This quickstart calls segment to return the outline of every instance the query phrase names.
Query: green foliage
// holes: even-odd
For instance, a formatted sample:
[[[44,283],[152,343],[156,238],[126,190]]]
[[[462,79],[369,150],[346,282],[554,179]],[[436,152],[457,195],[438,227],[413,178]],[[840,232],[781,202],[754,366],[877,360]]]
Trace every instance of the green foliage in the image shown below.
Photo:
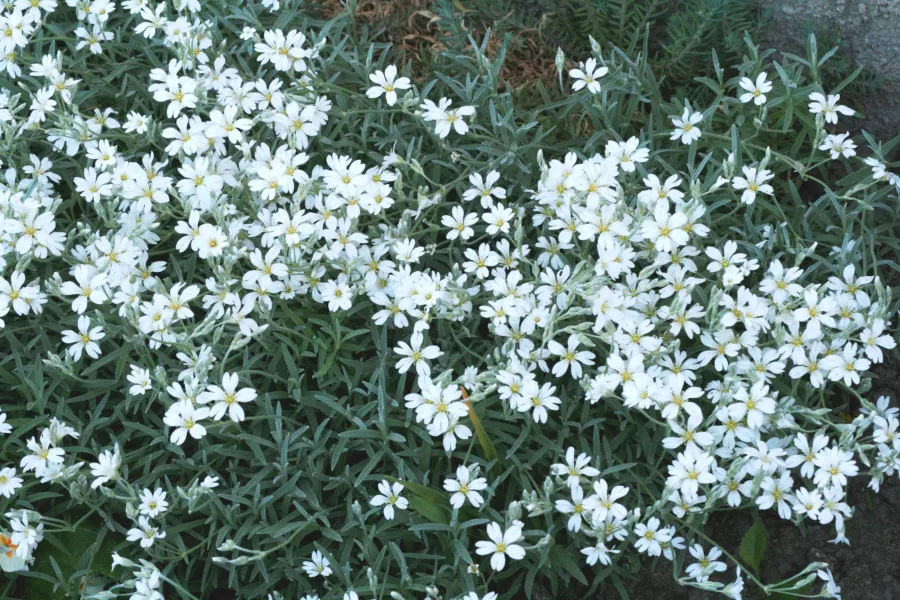
[[[739,554],[746,564],[750,566],[758,574],[761,563],[765,556],[768,540],[765,526],[761,520],[755,519],[751,526],[744,535],[741,540],[739,548]]]
[[[142,339],[114,340],[112,327],[102,359],[62,372],[43,363],[50,352],[59,352],[59,333],[74,321],[68,311],[52,302],[41,319],[10,321],[2,333],[8,350],[0,355],[0,376],[15,433],[1,442],[10,457],[53,416],[75,425],[83,435],[66,452],[88,458],[117,443],[125,455],[123,481],[187,489],[213,472],[223,479],[217,493],[181,500],[166,522],[166,545],[151,552],[166,576],[183,585],[182,597],[209,598],[216,590],[233,589],[241,598],[263,598],[274,588],[293,598],[311,589],[298,566],[318,549],[336,566],[329,599],[352,587],[365,594],[403,593],[419,598],[431,584],[454,596],[479,587],[483,581],[468,572],[475,540],[484,539],[484,525],[540,482],[569,444],[600,459],[604,472],[648,499],[664,491],[662,428],[624,410],[616,399],[591,408],[574,385],[560,391],[564,405],[550,427],[513,419],[495,395],[484,395],[470,408],[475,437],[449,457],[402,407],[415,375],[397,373],[391,361],[395,334],[375,325],[359,308],[330,316],[307,305],[277,305],[265,318],[270,329],[250,346],[235,346],[229,334],[217,333],[211,344],[222,372],[234,369],[250,379],[259,394],[252,415],[240,425],[217,422],[203,444],[173,445],[165,435],[163,393],[140,398],[123,394],[123,376],[132,361],[146,359],[173,373],[181,367],[169,352],[149,354]],[[591,157],[607,143],[635,135],[653,146],[659,175],[684,171],[706,189],[724,172],[720,161],[733,152],[735,169],[764,160],[777,175],[777,194],[739,213],[736,197],[721,197],[708,207],[713,246],[737,236],[754,258],[810,259],[809,272],[823,280],[845,264],[858,263],[861,272],[898,270],[897,203],[889,188],[870,190],[871,171],[851,162],[833,166],[815,154],[822,127],[806,112],[807,94],[823,85],[817,71],[830,56],[787,57],[774,68],[771,55],[733,37],[758,26],[748,2],[699,0],[680,3],[567,0],[555,22],[577,27],[569,41],[579,61],[591,52],[580,38],[590,34],[604,43],[602,58],[611,70],[600,101],[584,94],[543,93],[541,106],[520,106],[500,75],[509,39],[491,59],[486,38],[472,40],[462,28],[449,31],[447,48],[432,60],[433,75],[421,88],[421,97],[446,97],[478,107],[470,134],[449,142],[425,132],[409,106],[386,111],[361,97],[371,72],[393,61],[386,44],[372,44],[372,32],[346,13],[324,23],[293,10],[269,16],[235,2],[216,3],[218,29],[237,31],[243,26],[300,28],[316,39],[326,38],[324,76],[313,83],[334,101],[332,119],[317,142],[325,152],[343,153],[376,163],[392,149],[408,161],[396,197],[410,207],[435,192],[452,202],[466,189],[468,174],[496,169],[524,207],[532,204],[526,193],[540,176],[536,155],[559,159],[569,150]],[[106,558],[114,548],[130,556],[123,499],[91,495],[85,477],[71,483],[71,498],[28,493],[25,505],[76,526],[76,534],[61,527],[49,532],[32,574],[18,576],[19,589],[49,597],[46,584],[60,582],[74,592],[85,574],[109,576]],[[560,533],[558,539],[533,551],[518,568],[494,575],[490,585],[507,597],[532,592],[536,581],[555,591],[578,584],[594,589],[607,581],[625,594],[621,583],[637,566],[634,556],[603,570],[583,568],[576,544]],[[103,58],[82,55],[71,69],[87,82],[75,103],[160,112],[141,82]],[[488,365],[496,342],[472,320],[432,322],[434,338],[453,341],[460,354],[442,358],[442,369]],[[491,506],[479,513],[452,511],[440,482],[464,459],[490,470]],[[686,99],[706,99],[702,152],[667,141],[673,115],[680,115]],[[413,508],[388,524],[365,503],[382,477],[404,482]],[[777,71],[779,88],[763,110],[739,105],[733,95],[737,76],[754,75],[763,67]],[[121,39],[110,45],[111,55],[144,72],[166,52],[139,52],[140,40]],[[757,521],[741,542],[740,557],[757,570],[766,548],[765,529]],[[31,151],[47,151],[26,136],[4,140],[5,156],[24,164]],[[157,131],[143,139],[117,140],[130,150],[163,152]],[[203,266],[192,258],[179,261],[166,276],[189,281]],[[253,551],[244,562],[221,549],[227,540]],[[420,244],[447,247],[436,226],[423,234]],[[526,533],[535,542],[554,526],[549,516]],[[435,268],[449,269],[461,256],[435,252]],[[62,159],[59,171],[69,179],[80,172],[78,161]],[[435,11],[451,23],[455,8],[445,1]],[[437,209],[424,209],[421,221],[435,222]],[[874,152],[884,155],[897,141],[881,146],[871,141]],[[828,253],[858,239],[857,249]],[[632,181],[624,193],[635,195],[641,187]],[[62,184],[63,197],[75,196],[70,184]],[[95,516],[79,522],[85,504]],[[45,266],[44,278],[66,265]],[[381,579],[378,586],[361,565]],[[849,84],[850,75],[829,91]]]
[[[847,79],[852,79],[843,89],[842,94],[850,102],[859,103],[880,92],[884,83],[884,77],[871,68],[859,66],[852,56],[845,52],[838,52],[829,61],[826,68],[822,72],[823,85],[828,88],[834,88]],[[826,48],[843,47],[843,40],[837,32],[825,30],[810,23],[804,29],[804,39],[808,39],[810,35],[814,35],[821,46]]]
[[[767,14],[760,9],[756,0],[683,0],[676,2],[655,0],[540,0],[541,8],[548,14],[547,35],[565,48],[568,54],[575,56],[587,55],[591,50],[586,41],[590,35],[605,47],[620,47],[632,53],[646,47],[649,62],[666,92],[674,92],[691,97],[704,92],[702,87],[687,85],[694,77],[712,74],[708,50],[715,48],[722,64],[733,64],[739,60],[743,47],[744,34],[755,36],[765,25]]]

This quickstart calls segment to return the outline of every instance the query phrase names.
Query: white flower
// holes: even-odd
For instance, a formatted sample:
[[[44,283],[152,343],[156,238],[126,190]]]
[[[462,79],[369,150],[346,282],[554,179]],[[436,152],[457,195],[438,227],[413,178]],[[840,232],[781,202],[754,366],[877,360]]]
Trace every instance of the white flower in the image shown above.
[[[99,201],[102,197],[109,196],[112,192],[112,182],[111,177],[108,173],[102,172],[98,173],[93,167],[88,167],[84,173],[84,178],[76,177],[73,179],[76,189],[88,203]]]
[[[107,274],[98,272],[94,267],[87,265],[77,265],[74,270],[75,282],[64,282],[60,287],[60,292],[65,295],[76,296],[72,303],[72,310],[78,314],[83,314],[87,308],[89,301],[96,304],[102,304],[108,299],[104,290],[107,280]]]
[[[835,94],[826,96],[818,92],[812,92],[809,96],[810,101],[809,110],[812,114],[824,114],[826,123],[836,124],[838,121],[838,115],[841,114],[851,116],[855,115],[855,111],[848,107],[838,104],[841,95]]]
[[[37,207],[31,207],[26,214],[16,219],[7,219],[4,224],[7,233],[12,234],[16,240],[15,247],[16,252],[23,254],[30,252],[38,253],[42,247],[46,247],[52,253],[57,256],[61,253],[61,242],[65,240],[65,236],[60,232],[54,232],[56,223],[52,212],[40,212]],[[9,297],[11,293],[19,292],[11,303],[17,314],[24,314],[23,307],[26,301],[38,291],[30,286],[24,286],[24,274],[14,270],[8,283],[4,278],[0,276],[0,295]],[[58,236],[63,236],[61,241]]]
[[[198,440],[206,435],[206,428],[199,422],[210,417],[210,410],[205,407],[195,408],[189,405],[174,405],[167,411],[163,420],[166,425],[175,428],[171,433],[170,438],[171,442],[178,445],[183,445],[189,433],[193,439]]]
[[[480,507],[485,501],[479,492],[484,490],[488,487],[486,478],[479,478],[471,479],[470,471],[466,466],[460,465],[456,471],[456,479],[449,478],[445,479],[443,487],[446,490],[453,493],[450,497],[450,502],[453,507],[458,509],[462,507],[467,499],[476,508]]]
[[[570,487],[579,485],[582,477],[596,477],[600,472],[596,468],[588,466],[592,459],[586,453],[582,453],[575,457],[575,447],[569,447],[566,452],[565,459],[565,463],[556,463],[551,466],[551,473],[560,476],[567,475],[567,483]]]
[[[744,387],[739,388],[734,396],[736,402],[728,406],[729,414],[733,419],[738,420],[746,419],[748,427],[752,429],[758,429],[764,424],[768,416],[774,414],[776,407],[775,401],[768,397],[769,388],[764,381],[757,381],[749,391]]]
[[[775,176],[769,171],[745,166],[742,169],[744,177],[737,176],[733,178],[733,187],[737,190],[743,190],[741,201],[746,204],[754,204],[758,193],[769,195],[773,194],[774,188],[766,182]]]
[[[131,365],[131,371],[127,377],[127,380],[133,385],[129,388],[129,392],[133,395],[142,395],[151,388],[151,380],[150,371],[137,365]]]
[[[348,156],[342,156],[335,154],[331,154],[325,159],[329,169],[323,172],[323,182],[337,194],[351,196],[367,184],[367,178],[365,174],[365,166],[360,160],[354,160]]]
[[[702,412],[696,404],[688,403],[685,407],[685,412],[688,416],[687,423],[683,425],[674,420],[669,420],[669,427],[674,435],[670,437],[663,438],[663,446],[668,449],[673,449],[684,445],[687,452],[699,452],[701,447],[705,448],[711,446],[714,442],[714,438],[710,432],[698,431],[703,421]]]
[[[104,329],[99,326],[91,328],[91,323],[89,317],[83,315],[78,318],[78,331],[66,330],[62,331],[62,341],[70,345],[66,352],[76,361],[80,360],[82,353],[86,353],[90,358],[97,359],[101,353],[99,345],[97,342],[105,337]]]
[[[156,488],[153,492],[149,489],[144,489],[139,496],[140,502],[138,508],[141,514],[149,517],[154,518],[160,514],[166,512],[168,508],[168,503],[166,500],[166,492],[160,488]]]
[[[739,85],[745,92],[739,97],[742,103],[754,102],[755,105],[759,106],[765,103],[767,99],[765,94],[769,93],[773,88],[772,82],[767,81],[767,72],[760,72],[755,81],[755,82],[748,77],[744,77],[739,81]]]
[[[610,555],[620,553],[620,551],[607,548],[603,542],[598,541],[594,546],[581,549],[581,553],[586,556],[586,562],[589,566],[593,566],[598,562],[603,565],[607,566],[611,564],[612,560]]]
[[[792,509],[794,513],[814,520],[818,519],[819,512],[823,504],[823,500],[820,493],[816,490],[811,491],[802,487],[795,492],[793,500]]]
[[[652,218],[646,219],[642,224],[642,235],[649,241],[654,243],[654,248],[659,252],[670,252],[688,243],[690,236],[683,228],[687,222],[687,216],[682,212],[677,211],[669,215],[669,203],[665,200],[658,200],[655,205]]]
[[[146,133],[148,129],[151,119],[149,116],[143,115],[132,110],[128,115],[123,128],[126,133],[135,133],[139,135]],[[162,4],[159,8],[164,8]]]
[[[390,520],[394,519],[395,513],[394,508],[405,510],[408,508],[409,502],[405,497],[399,496],[403,489],[403,485],[398,482],[392,484],[386,480],[382,480],[378,485],[379,494],[371,498],[370,503],[373,506],[384,506],[383,513],[385,519]]]
[[[441,224],[449,229],[447,235],[447,239],[452,240],[459,238],[463,240],[469,240],[474,234],[472,226],[478,222],[478,215],[474,213],[468,213],[467,215],[462,207],[457,205],[452,208],[451,215],[445,215],[442,217]]]
[[[243,132],[247,131],[251,128],[253,121],[247,118],[239,118],[237,114],[238,106],[228,106],[221,110],[214,110],[209,113],[210,123],[203,132],[203,135],[210,139],[224,138],[233,144],[237,144],[241,142],[243,138]]]
[[[645,148],[637,149],[641,141],[636,137],[632,137],[624,142],[608,141],[605,148],[605,156],[611,159],[625,172],[634,172],[636,163],[642,163],[649,160],[649,149]]]
[[[638,551],[653,556],[660,556],[662,552],[662,548],[661,544],[670,542],[672,538],[671,534],[666,528],[660,529],[660,520],[653,516],[646,524],[642,523],[638,523],[634,529],[634,533],[638,538],[634,545]]]
[[[199,227],[199,232],[197,238],[197,250],[198,254],[201,259],[214,258],[220,256],[225,248],[230,244],[225,234],[219,227],[209,224],[204,224]]]
[[[771,476],[764,478],[760,486],[763,493],[755,500],[760,509],[765,510],[776,506],[780,517],[783,519],[790,519],[792,512],[790,502],[793,498],[792,494],[793,480],[786,471],[777,479]]]
[[[406,396],[406,407],[415,409],[417,421],[427,423],[430,435],[439,437],[448,431],[452,423],[468,413],[468,408],[462,400],[462,393],[459,387],[455,385],[444,387],[436,384],[427,377],[421,375],[419,381],[422,391],[422,395],[413,393]]]
[[[574,532],[580,532],[582,525],[582,520],[585,515],[585,509],[586,509],[583,489],[579,486],[570,487],[571,501],[564,499],[560,499],[556,501],[555,506],[556,510],[564,514],[571,515],[567,522],[567,529]]]
[[[472,187],[466,190],[463,194],[463,200],[470,201],[476,198],[480,198],[482,207],[486,209],[490,207],[493,203],[493,198],[502,199],[506,198],[507,192],[505,188],[494,185],[499,181],[500,175],[498,171],[490,171],[483,179],[480,173],[474,173],[469,176],[469,182]]]
[[[141,547],[146,549],[151,547],[157,539],[163,539],[167,535],[151,524],[146,516],[140,516],[138,520],[138,526],[131,529],[127,532],[127,541],[138,541]]]
[[[548,411],[555,411],[559,410],[560,404],[560,399],[554,395],[556,391],[556,387],[547,382],[540,386],[533,381],[526,384],[517,398],[515,407],[521,412],[526,412],[531,411],[533,420],[537,423],[546,423],[548,419]]]
[[[786,270],[780,261],[776,259],[769,265],[768,277],[760,283],[760,291],[771,295],[775,304],[780,305],[790,298],[795,297],[802,292],[803,287],[794,282],[803,275],[803,270],[797,267],[792,267]]]
[[[91,472],[95,479],[91,484],[91,488],[95,489],[107,482],[119,479],[119,470],[122,460],[118,445],[116,445],[113,451],[107,450],[102,452],[98,457],[98,462],[94,463],[90,463]]]
[[[793,443],[798,452],[789,456],[785,460],[785,466],[790,469],[800,466],[802,476],[808,478],[812,478],[815,470],[815,462],[820,452],[828,446],[829,440],[827,436],[820,434],[814,436],[812,445],[810,445],[806,437],[802,434],[797,434]]]
[[[482,215],[482,219],[488,224],[487,233],[491,235],[496,235],[499,233],[508,233],[510,230],[510,226],[515,215],[514,211],[510,208],[504,207],[503,203],[498,203],[490,207],[490,212]]]
[[[222,387],[211,384],[207,386],[207,390],[199,395],[198,400],[200,404],[214,403],[209,410],[209,416],[216,420],[221,420],[227,411],[231,421],[240,422],[244,420],[244,411],[240,404],[251,402],[256,399],[257,393],[253,388],[247,388],[237,389],[239,378],[237,373],[225,373],[222,378]]]
[[[723,588],[721,593],[733,600],[741,600],[744,583],[741,571],[741,567],[736,567],[736,580]]]
[[[18,488],[20,488],[23,482],[22,478],[16,477],[16,468],[7,467],[0,470],[0,495],[6,498],[11,498]]]
[[[757,441],[756,446],[748,445],[743,449],[743,453],[749,460],[745,467],[746,471],[754,477],[760,473],[771,474],[777,471],[784,463],[783,458],[786,452],[779,448],[769,448],[768,443],[763,441]]]
[[[314,578],[318,576],[327,577],[332,573],[329,560],[319,551],[317,550],[313,552],[309,561],[304,561],[302,566],[310,578]]]
[[[860,334],[860,339],[862,343],[865,354],[872,362],[879,363],[883,361],[884,357],[882,349],[892,349],[896,347],[896,342],[892,336],[884,333],[885,323],[883,319],[874,319],[870,326],[865,328]]]
[[[447,430],[443,435],[442,445],[445,450],[448,454],[456,450],[457,440],[466,440],[472,437],[472,432],[470,428],[460,423],[458,419],[452,419]],[[429,434],[432,431],[429,425]]]
[[[616,501],[628,495],[629,489],[624,486],[615,486],[610,490],[608,484],[605,479],[601,479],[593,484],[594,493],[584,501],[584,507],[592,511],[592,517],[595,523],[601,523],[606,521],[608,517],[621,520],[625,519],[628,511],[625,506]]]
[[[600,92],[601,88],[599,80],[610,71],[606,66],[597,67],[597,62],[595,58],[590,58],[585,61],[582,68],[576,68],[569,71],[569,76],[575,80],[572,85],[573,91],[578,91],[586,87],[589,92],[596,94]]]
[[[317,290],[321,297],[321,301],[327,303],[329,311],[334,312],[341,310],[348,310],[352,307],[353,293],[345,277],[342,274],[338,279],[326,281],[319,284]]]
[[[814,458],[813,463],[817,468],[814,478],[814,483],[821,488],[829,486],[846,487],[848,482],[847,478],[858,475],[858,469],[852,453],[836,447],[822,449]]]
[[[708,453],[695,449],[688,448],[684,453],[679,453],[676,460],[668,467],[669,477],[666,484],[680,489],[681,494],[688,498],[696,497],[701,484],[711,484],[716,482],[716,478],[711,471],[716,463]]]
[[[828,373],[828,378],[832,381],[838,381],[842,380],[846,386],[854,386],[860,384],[860,374],[868,370],[871,365],[869,360],[857,356],[857,345],[854,343],[847,343],[844,347],[841,353],[832,354],[823,358],[819,362],[819,367]]]
[[[670,137],[671,141],[680,139],[683,144],[688,145],[692,143],[701,137],[702,131],[697,126],[703,119],[703,112],[693,112],[686,107],[681,117],[670,117],[675,127]]]
[[[522,560],[526,554],[524,548],[516,543],[522,539],[522,527],[515,523],[504,532],[498,523],[492,521],[487,527],[488,541],[476,541],[476,553],[481,556],[491,555],[490,565],[496,571],[502,571],[506,564],[506,555],[515,560]]]
[[[718,560],[722,555],[722,551],[717,547],[712,547],[707,554],[700,544],[695,544],[689,548],[690,554],[698,561],[687,567],[686,572],[688,576],[693,577],[696,581],[701,582],[707,581],[712,574],[726,571],[727,565],[723,562]]]
[[[555,341],[551,340],[548,344],[548,350],[561,359],[554,366],[552,371],[555,376],[560,377],[570,370],[573,378],[578,379],[582,377],[582,365],[594,365],[594,354],[589,351],[576,351],[579,344],[578,336],[570,334],[566,347]]]
[[[468,132],[469,127],[463,117],[475,115],[475,106],[462,106],[456,109],[450,109],[452,102],[446,98],[441,98],[437,106],[430,100],[425,100],[421,106],[424,113],[423,117],[425,121],[431,121],[435,122],[435,133],[441,138],[446,138],[452,129],[459,135],[463,135]]]
[[[9,518],[12,531],[9,538],[14,546],[18,546],[15,551],[15,555],[20,558],[29,559],[32,555],[33,551],[43,538],[43,531],[44,527],[43,523],[38,522],[36,526],[32,526],[29,521],[29,513],[26,511],[21,511],[20,517],[12,517],[16,512],[6,513]]]
[[[848,158],[856,155],[856,145],[849,137],[849,133],[827,135],[818,149],[830,152],[830,158],[834,160],[842,156]]]
[[[206,476],[199,486],[203,487],[205,489],[212,489],[219,486],[218,477],[210,476]]]
[[[837,585],[831,572],[827,567],[826,569],[818,570],[816,573],[819,578],[825,582],[825,591],[830,595],[828,596],[840,600],[841,598],[841,587]]]
[[[14,572],[27,570],[28,566],[28,561],[24,558],[20,556],[11,548],[12,544],[11,539],[5,536],[0,538],[0,569],[4,572]],[[6,543],[10,544],[7,547]],[[11,540],[8,542],[5,540]]]
[[[20,466],[24,472],[35,471],[36,475],[40,476],[49,466],[63,463],[64,459],[64,451],[60,448],[53,447],[51,440],[49,429],[45,429],[41,432],[39,442],[33,437],[27,441],[26,446],[31,453],[24,456],[20,461]]]
[[[430,375],[430,367],[428,361],[436,359],[443,354],[437,345],[432,345],[422,348],[422,344],[424,339],[421,333],[414,333],[409,343],[402,341],[398,342],[398,346],[394,348],[394,352],[403,357],[398,362],[396,366],[397,370],[401,373],[405,373],[414,365],[417,373],[420,377],[426,377]]]
[[[489,592],[484,595],[480,597],[476,592],[470,592],[460,599],[462,600],[498,600],[498,595],[494,592]]]
[[[418,263],[425,253],[425,249],[419,246],[414,239],[405,238],[397,241],[394,245],[393,250],[396,257],[399,261],[406,263]]]
[[[369,98],[377,98],[384,94],[386,102],[389,106],[393,106],[397,100],[397,90],[405,90],[411,88],[411,83],[409,79],[405,77],[397,78],[397,68],[393,65],[389,65],[384,71],[376,70],[374,74],[370,74],[369,78],[375,85],[367,89],[366,94]]]

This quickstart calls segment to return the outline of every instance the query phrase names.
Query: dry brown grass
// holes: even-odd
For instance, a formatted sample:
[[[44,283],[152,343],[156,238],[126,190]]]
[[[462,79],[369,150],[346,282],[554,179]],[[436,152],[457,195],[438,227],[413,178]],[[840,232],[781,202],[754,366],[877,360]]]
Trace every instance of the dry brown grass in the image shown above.
[[[391,44],[402,58],[398,62],[411,62],[414,79],[426,81],[430,75],[430,65],[440,52],[446,50],[445,40],[449,26],[433,11],[435,0],[360,0],[356,12],[356,23],[379,33],[376,40]],[[455,6],[461,18],[459,26],[477,40],[482,40],[488,28],[493,30],[486,51],[490,58],[496,57],[506,32],[512,35],[500,77],[513,91],[520,91],[535,86],[538,80],[551,90],[557,78],[555,59],[557,45],[543,36],[542,31],[543,20],[534,27],[507,26],[512,22],[506,15],[486,23],[484,16],[457,0]],[[321,9],[325,18],[332,17],[345,10],[340,0],[322,0]]]

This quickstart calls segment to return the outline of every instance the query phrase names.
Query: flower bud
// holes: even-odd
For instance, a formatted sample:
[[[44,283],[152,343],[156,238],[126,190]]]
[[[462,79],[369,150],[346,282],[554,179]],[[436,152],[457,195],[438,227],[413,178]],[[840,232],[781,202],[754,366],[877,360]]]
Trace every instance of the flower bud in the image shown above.
[[[516,521],[520,519],[522,515],[521,503],[517,501],[512,501],[509,505],[507,513],[512,520]]]
[[[549,496],[555,489],[555,485],[550,476],[546,477],[542,487],[545,494]]]
[[[115,552],[112,555],[112,567],[114,568],[120,566],[127,568],[133,568],[139,565]]]
[[[555,64],[561,80],[565,65],[565,54],[562,48],[558,48],[555,59]]]

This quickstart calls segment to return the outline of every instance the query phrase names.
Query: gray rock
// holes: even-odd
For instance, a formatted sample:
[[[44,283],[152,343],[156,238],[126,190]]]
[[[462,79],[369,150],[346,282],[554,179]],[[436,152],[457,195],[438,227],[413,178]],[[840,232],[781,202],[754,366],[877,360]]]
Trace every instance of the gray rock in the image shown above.
[[[839,51],[847,53],[857,64],[879,73],[884,79],[883,89],[865,98],[862,106],[853,107],[867,115],[861,126],[885,141],[900,134],[900,0],[761,0],[762,6],[771,10],[772,16],[767,42],[773,47],[797,53],[803,49],[805,42],[804,33],[812,23],[814,30],[838,33],[845,46]]]

